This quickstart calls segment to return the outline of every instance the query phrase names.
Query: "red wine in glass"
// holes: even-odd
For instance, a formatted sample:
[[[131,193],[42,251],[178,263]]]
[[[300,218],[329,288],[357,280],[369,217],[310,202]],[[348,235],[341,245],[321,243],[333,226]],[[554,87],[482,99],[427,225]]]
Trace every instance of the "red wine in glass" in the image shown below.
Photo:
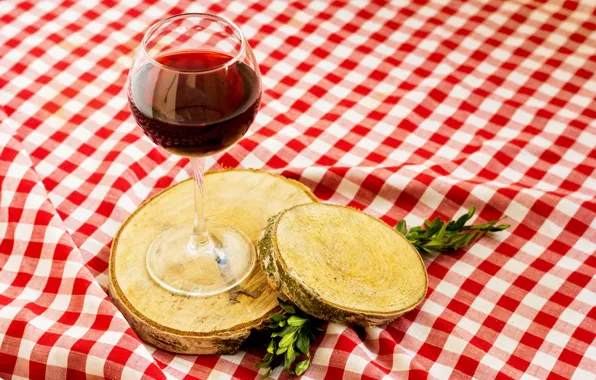
[[[168,291],[187,296],[209,296],[227,291],[238,285],[249,276],[256,263],[256,250],[250,238],[234,226],[217,220],[217,214],[207,214],[203,205],[205,196],[204,158],[230,147],[242,138],[253,121],[258,110],[262,91],[261,78],[257,61],[248,42],[237,25],[224,17],[205,13],[187,13],[168,17],[155,23],[147,30],[135,55],[128,77],[127,95],[133,116],[146,135],[156,144],[177,155],[189,157],[194,179],[192,192],[186,194],[193,197],[194,208],[190,209],[184,199],[162,204],[164,218],[146,223],[157,223],[157,232],[148,243],[145,256],[147,272],[157,284]],[[179,222],[171,226],[167,221],[175,219]]]
[[[211,50],[191,50],[162,55],[155,58],[158,64],[148,63],[137,70],[128,91],[129,102],[135,119],[146,135],[156,144],[177,155],[194,157],[210,155],[230,147],[244,135],[253,121],[259,108],[261,92],[259,76],[245,62],[236,62],[226,67],[225,66],[233,57],[225,53]]]

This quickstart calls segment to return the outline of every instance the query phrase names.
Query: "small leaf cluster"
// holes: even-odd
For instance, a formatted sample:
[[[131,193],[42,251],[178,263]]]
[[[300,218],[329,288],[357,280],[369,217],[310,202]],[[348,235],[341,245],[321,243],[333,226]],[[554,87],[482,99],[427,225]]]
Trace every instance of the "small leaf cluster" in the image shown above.
[[[484,236],[487,232],[492,232],[503,231],[511,226],[507,224],[503,224],[497,225],[499,220],[490,221],[486,223],[473,225],[465,225],[475,213],[475,208],[471,207],[467,213],[454,220],[442,221],[438,216],[432,221],[426,220],[423,226],[412,227],[408,232],[405,220],[399,221],[395,228],[399,232],[406,237],[419,252],[443,251],[452,252],[468,246],[474,243]]]
[[[274,313],[270,315],[271,322],[268,326],[271,332],[271,339],[267,349],[267,353],[263,359],[257,364],[257,368],[269,368],[268,372],[261,377],[264,378],[269,376],[273,368],[283,364],[284,370],[290,370],[290,374],[301,375],[307,370],[310,365],[310,345],[316,338],[316,333],[322,330],[318,327],[321,321],[305,313],[293,305],[286,303],[282,300],[278,299],[279,304],[283,310],[283,314]],[[299,358],[303,358],[292,368],[293,363]]]

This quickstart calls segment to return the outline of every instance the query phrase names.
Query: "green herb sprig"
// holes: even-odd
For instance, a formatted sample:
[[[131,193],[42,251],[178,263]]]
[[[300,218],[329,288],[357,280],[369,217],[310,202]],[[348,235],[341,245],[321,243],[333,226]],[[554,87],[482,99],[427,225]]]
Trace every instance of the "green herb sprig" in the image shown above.
[[[496,225],[501,220],[494,220],[486,223],[473,225],[465,225],[471,219],[475,212],[475,208],[471,207],[467,213],[461,216],[456,220],[449,220],[446,222],[437,217],[432,221],[426,220],[423,227],[413,227],[408,232],[405,220],[399,221],[395,228],[410,241],[419,252],[424,252],[429,253],[433,251],[437,251],[452,252],[468,246],[474,243],[484,236],[487,232],[492,232],[503,231],[511,226],[507,224]]]
[[[272,369],[283,363],[284,370],[290,370],[289,374],[301,375],[307,370],[310,365],[310,345],[316,338],[318,332],[324,331],[318,327],[323,322],[307,314],[295,306],[286,303],[279,299],[277,300],[283,310],[284,314],[279,314],[275,313],[270,315],[272,321],[268,326],[271,332],[271,340],[267,348],[267,353],[263,359],[255,365],[259,368],[269,368],[269,371],[262,376],[262,379],[268,377],[271,373]],[[291,370],[292,364],[299,358],[303,358]]]

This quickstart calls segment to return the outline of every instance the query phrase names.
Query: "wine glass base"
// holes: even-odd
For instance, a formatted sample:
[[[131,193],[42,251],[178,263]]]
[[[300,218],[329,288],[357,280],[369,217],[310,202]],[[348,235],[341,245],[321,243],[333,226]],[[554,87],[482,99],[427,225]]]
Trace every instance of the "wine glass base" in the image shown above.
[[[234,228],[220,223],[206,221],[206,229],[209,235],[210,240],[195,249],[188,243],[192,232],[192,221],[170,227],[155,238],[148,249],[146,263],[149,274],[160,286],[172,292],[189,296],[208,296],[225,292],[242,282],[252,270],[255,264],[256,256],[254,245],[247,236]]]

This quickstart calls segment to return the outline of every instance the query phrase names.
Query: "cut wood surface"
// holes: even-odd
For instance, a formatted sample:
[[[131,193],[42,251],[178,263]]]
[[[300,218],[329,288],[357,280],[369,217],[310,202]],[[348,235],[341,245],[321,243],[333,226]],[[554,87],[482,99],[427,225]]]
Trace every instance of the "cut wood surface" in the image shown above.
[[[110,259],[109,280],[110,295],[114,303],[124,315],[140,338],[162,349],[185,354],[223,354],[235,352],[253,328],[260,328],[268,319],[269,314],[278,309],[277,295],[269,286],[259,264],[241,285],[226,293],[209,297],[190,297],[171,293],[160,287],[150,278],[145,265],[146,252],[152,240],[165,228],[193,218],[193,184],[189,179],[167,189],[151,198],[138,208],[124,223],[113,242]],[[224,170],[205,174],[205,201],[207,218],[231,225],[242,231],[256,244],[260,232],[269,218],[285,209],[299,204],[317,202],[316,197],[303,185],[298,182],[262,171],[252,170]]]
[[[402,235],[382,221],[351,208],[320,203],[296,206],[281,213],[269,220],[267,226],[262,232],[258,247],[259,260],[273,287],[304,311],[319,318],[341,323],[367,326],[387,323],[413,308],[424,299],[427,288],[427,275],[422,259],[416,250]]]

